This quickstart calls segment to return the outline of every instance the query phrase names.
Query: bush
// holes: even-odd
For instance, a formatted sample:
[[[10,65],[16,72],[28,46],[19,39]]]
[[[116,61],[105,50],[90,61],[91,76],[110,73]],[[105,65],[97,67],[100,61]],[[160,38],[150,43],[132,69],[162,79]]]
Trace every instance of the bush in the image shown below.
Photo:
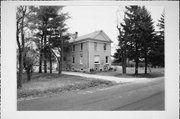
[[[90,70],[91,73],[95,71],[94,70],[93,68],[91,69]]]
[[[139,65],[137,66],[141,67],[145,67],[145,63],[141,62],[137,64]]]
[[[109,71],[112,71],[114,69],[111,67],[110,66]]]

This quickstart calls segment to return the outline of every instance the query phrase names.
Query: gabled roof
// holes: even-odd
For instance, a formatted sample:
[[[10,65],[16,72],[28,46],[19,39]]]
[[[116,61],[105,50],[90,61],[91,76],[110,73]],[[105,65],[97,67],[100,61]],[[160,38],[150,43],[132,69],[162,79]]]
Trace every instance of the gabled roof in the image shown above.
[[[72,43],[85,40],[89,40],[100,41],[107,42],[111,43],[112,42],[110,38],[101,30],[98,31],[97,31],[84,35],[79,37],[75,39],[70,39],[69,42]]]

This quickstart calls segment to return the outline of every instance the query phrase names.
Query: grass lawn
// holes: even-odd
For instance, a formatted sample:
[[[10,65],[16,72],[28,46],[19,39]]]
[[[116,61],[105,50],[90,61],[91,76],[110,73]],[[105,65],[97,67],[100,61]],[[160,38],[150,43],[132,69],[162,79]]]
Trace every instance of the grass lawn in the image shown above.
[[[135,72],[135,68],[133,67],[127,67],[127,73],[126,75],[122,75],[122,68],[119,66],[118,66],[113,67],[117,69],[116,71],[112,70],[112,71],[99,72],[95,73],[98,75],[109,76],[121,77],[126,78],[136,78],[134,77],[141,78],[151,78],[160,77],[164,76],[164,68],[151,68],[151,73],[149,69],[148,70],[148,74],[144,74],[144,68],[138,68],[138,73],[140,74],[136,75],[134,74]]]
[[[32,80],[28,82],[24,81],[22,87],[22,88],[17,90],[17,96],[18,100],[20,99],[24,99],[38,97],[45,96],[48,94],[52,94],[66,92],[68,91],[81,90],[89,88],[99,88],[108,87],[113,85],[117,85],[115,83],[108,81],[101,80],[92,78],[87,78],[78,76],[74,76],[62,74],[61,75],[55,74],[48,74],[50,73],[44,74],[34,73],[32,76]],[[25,76],[24,74],[23,79],[26,80],[26,75]]]

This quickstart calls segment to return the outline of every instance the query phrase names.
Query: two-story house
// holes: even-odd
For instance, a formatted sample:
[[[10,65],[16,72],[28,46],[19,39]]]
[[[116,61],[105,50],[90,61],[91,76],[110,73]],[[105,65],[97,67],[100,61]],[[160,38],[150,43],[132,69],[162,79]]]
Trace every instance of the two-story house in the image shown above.
[[[89,72],[90,70],[91,69],[99,71],[108,70],[111,65],[111,44],[112,42],[108,36],[101,30],[100,31],[96,31],[92,33],[78,37],[78,33],[76,32],[70,40],[69,42],[69,46],[68,46],[70,50],[65,51],[63,54],[63,70],[82,71],[84,71]]]

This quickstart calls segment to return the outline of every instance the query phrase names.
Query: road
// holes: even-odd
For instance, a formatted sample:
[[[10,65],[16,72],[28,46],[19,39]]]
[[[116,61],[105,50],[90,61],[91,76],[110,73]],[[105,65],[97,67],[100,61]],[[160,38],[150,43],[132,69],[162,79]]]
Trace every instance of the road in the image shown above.
[[[138,81],[121,85],[118,85],[103,89],[87,90],[79,91],[68,93],[61,95],[56,95],[49,97],[44,97],[35,99],[20,101],[17,102],[17,108],[19,111],[22,110],[45,110],[49,111],[54,110],[90,110],[95,110],[93,111],[100,110],[104,111],[109,110],[163,110],[165,109],[164,88],[164,78],[156,78],[154,79],[149,79],[146,81]]]

